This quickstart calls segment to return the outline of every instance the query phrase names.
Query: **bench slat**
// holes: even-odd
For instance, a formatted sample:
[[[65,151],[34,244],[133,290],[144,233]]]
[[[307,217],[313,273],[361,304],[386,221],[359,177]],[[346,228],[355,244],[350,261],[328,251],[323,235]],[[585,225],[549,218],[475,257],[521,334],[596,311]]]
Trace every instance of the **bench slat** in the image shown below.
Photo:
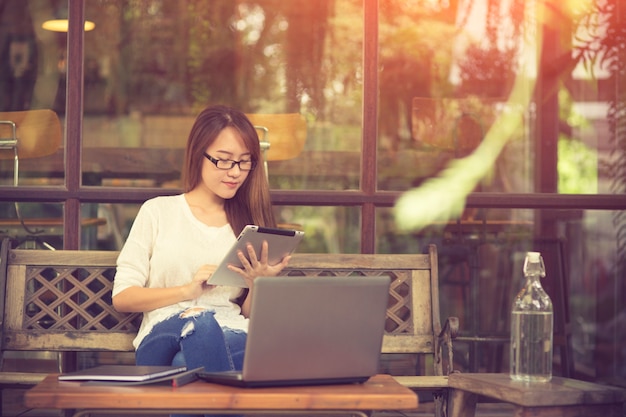
[[[421,389],[444,388],[448,387],[448,376],[392,376],[396,381],[406,387],[413,389]]]
[[[93,332],[84,331],[78,332],[50,332],[38,330],[39,331],[14,331],[8,330],[3,336],[6,350],[27,351],[85,351],[133,351],[132,341],[135,337],[135,333]]]
[[[20,264],[34,266],[61,266],[65,265],[72,266],[96,266],[100,267],[107,266],[115,266],[119,252],[113,251],[89,251],[67,250],[59,250],[55,251],[41,250],[16,249],[9,252],[8,262],[11,264]]]
[[[45,373],[21,372],[0,372],[0,384],[10,386],[33,386],[37,384],[42,381],[49,374]]]

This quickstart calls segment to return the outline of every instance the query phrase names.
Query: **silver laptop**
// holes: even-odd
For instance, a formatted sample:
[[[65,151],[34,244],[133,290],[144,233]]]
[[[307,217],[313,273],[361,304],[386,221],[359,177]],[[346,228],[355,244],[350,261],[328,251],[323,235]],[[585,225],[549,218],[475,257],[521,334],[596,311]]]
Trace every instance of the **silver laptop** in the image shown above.
[[[355,276],[351,277],[319,276],[315,277],[260,277],[256,279],[253,294],[251,316],[242,371],[202,372],[197,376],[209,382],[247,387],[332,384],[364,382],[378,372],[390,282],[389,276]]]

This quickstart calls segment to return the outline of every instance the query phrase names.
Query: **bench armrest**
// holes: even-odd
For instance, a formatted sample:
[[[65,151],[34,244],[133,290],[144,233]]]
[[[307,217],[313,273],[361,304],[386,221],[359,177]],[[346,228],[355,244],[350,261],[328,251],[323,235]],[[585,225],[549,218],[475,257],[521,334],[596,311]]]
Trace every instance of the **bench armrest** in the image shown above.
[[[450,375],[453,371],[454,362],[453,361],[453,340],[457,337],[459,330],[459,321],[457,317],[448,317],[445,321],[441,331],[437,336],[435,343],[436,343],[435,350],[435,361],[442,365],[444,375]],[[446,360],[444,360],[444,354],[443,350],[445,346],[447,354]],[[444,362],[447,362],[443,368]]]

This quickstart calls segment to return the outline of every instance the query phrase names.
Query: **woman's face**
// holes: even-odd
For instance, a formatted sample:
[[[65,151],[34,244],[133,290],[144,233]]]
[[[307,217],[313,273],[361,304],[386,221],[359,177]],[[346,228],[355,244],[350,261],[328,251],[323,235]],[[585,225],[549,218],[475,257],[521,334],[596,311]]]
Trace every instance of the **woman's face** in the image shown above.
[[[231,169],[221,169],[217,168],[216,164],[210,160],[205,155],[202,167],[202,182],[198,185],[223,200],[233,198],[248,176],[250,171],[242,171],[239,165],[235,164]],[[219,134],[215,140],[204,152],[215,160],[242,161],[251,161],[251,155],[240,134],[234,127],[226,127]]]

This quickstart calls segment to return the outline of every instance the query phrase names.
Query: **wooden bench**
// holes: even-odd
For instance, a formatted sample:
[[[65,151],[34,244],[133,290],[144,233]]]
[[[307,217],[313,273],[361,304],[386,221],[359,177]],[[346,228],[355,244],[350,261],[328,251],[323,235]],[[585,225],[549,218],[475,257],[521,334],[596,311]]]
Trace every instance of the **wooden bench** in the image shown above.
[[[111,305],[111,290],[118,253],[111,251],[55,251],[10,249],[6,239],[2,245],[0,264],[0,303],[3,303],[1,354],[10,351],[71,352],[133,352],[132,342],[142,315],[118,313]],[[453,361],[452,341],[458,330],[458,319],[450,318],[441,326],[439,307],[437,249],[433,244],[427,254],[404,255],[330,254],[295,254],[283,274],[293,276],[313,275],[318,276],[348,275],[356,277],[371,275],[390,275],[392,279],[384,340],[382,350],[384,360],[407,356],[418,358],[413,363],[415,367],[396,379],[413,390],[431,390],[434,395],[435,414],[443,416],[446,390]],[[42,381],[48,372],[21,372],[0,372],[0,387],[30,387]]]

